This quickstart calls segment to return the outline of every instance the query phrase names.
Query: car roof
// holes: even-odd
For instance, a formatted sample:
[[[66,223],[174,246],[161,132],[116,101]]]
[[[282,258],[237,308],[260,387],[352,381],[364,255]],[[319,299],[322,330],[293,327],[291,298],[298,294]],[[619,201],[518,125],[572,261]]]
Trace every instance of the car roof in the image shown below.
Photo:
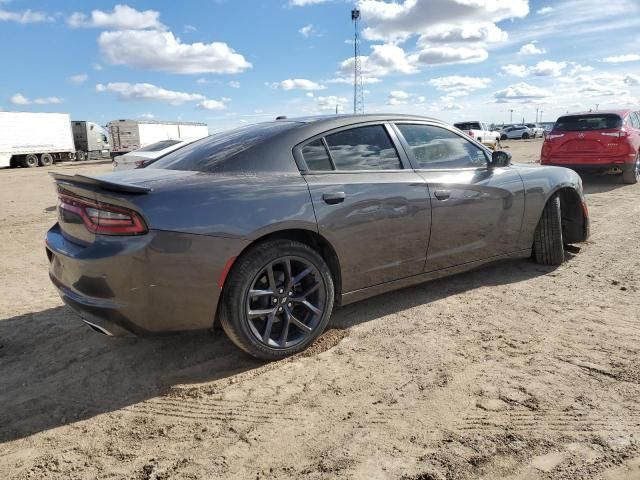
[[[586,115],[611,114],[618,115],[622,117],[634,111],[631,109],[610,109],[612,110],[607,110],[585,111],[568,113],[560,116],[560,117],[569,116],[582,115]]]
[[[401,114],[378,113],[374,114],[350,114],[328,115],[319,115],[290,118],[286,118],[276,121],[281,122],[293,122],[309,124],[312,123],[338,123],[342,122],[346,125],[353,123],[369,122],[374,121],[414,120],[425,121],[430,121],[440,123],[446,123],[442,121],[431,117],[417,115]]]

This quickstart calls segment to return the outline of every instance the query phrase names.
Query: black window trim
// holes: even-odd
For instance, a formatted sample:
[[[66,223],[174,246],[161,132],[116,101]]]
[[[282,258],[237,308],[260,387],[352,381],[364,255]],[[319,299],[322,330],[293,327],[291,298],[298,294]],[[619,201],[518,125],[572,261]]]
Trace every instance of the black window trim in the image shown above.
[[[369,121],[355,123],[328,130],[308,138],[293,147],[292,153],[302,175],[351,174],[394,173],[412,171],[413,167],[390,121]],[[400,160],[402,168],[398,169],[394,169],[340,170],[335,168],[335,163],[326,142],[325,137],[335,133],[347,130],[367,126],[382,126],[387,134]],[[322,140],[330,160],[333,170],[313,170],[309,169],[302,154],[302,147],[320,138]]]
[[[401,120],[399,121],[393,121],[391,126],[396,130],[396,134],[405,151],[413,169],[418,172],[423,171],[427,172],[450,171],[486,171],[490,169],[490,161],[492,154],[491,150],[476,140],[463,134],[458,133],[454,129],[447,125],[434,122],[410,120]],[[485,153],[486,165],[483,167],[461,167],[439,168],[425,168],[420,166],[416,160],[408,143],[397,126],[398,124],[419,125],[438,127],[448,131],[462,139],[476,146]]]

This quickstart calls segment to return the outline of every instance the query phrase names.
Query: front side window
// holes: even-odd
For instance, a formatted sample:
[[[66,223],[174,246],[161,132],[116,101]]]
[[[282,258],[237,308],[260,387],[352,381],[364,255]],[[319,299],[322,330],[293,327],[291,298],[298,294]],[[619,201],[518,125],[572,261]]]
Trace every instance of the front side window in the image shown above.
[[[408,144],[418,165],[418,168],[446,169],[451,168],[479,168],[487,166],[487,157],[484,150],[462,137],[446,129],[437,126],[413,124],[397,124],[398,128]]]
[[[382,170],[401,169],[402,165],[399,157],[383,125],[374,125],[354,128],[338,132],[325,137],[331,156],[335,165],[336,170]]]

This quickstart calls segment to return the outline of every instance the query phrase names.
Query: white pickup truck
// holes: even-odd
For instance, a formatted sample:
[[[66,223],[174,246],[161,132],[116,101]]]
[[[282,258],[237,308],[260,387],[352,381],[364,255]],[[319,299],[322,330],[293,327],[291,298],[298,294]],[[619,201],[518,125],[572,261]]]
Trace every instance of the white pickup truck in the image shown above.
[[[485,123],[477,121],[469,121],[463,122],[454,123],[454,126],[479,142],[488,145],[495,146],[499,145],[500,139],[500,132],[496,131],[491,131]]]

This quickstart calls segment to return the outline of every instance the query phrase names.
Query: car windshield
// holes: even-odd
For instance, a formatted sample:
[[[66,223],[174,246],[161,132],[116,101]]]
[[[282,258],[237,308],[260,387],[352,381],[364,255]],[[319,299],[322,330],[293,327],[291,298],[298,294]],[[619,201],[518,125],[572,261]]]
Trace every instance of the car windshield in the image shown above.
[[[283,121],[277,121],[246,126],[208,136],[166,155],[148,167],[175,170],[182,170],[206,172],[214,171],[226,160],[249,149],[266,139],[291,128],[294,123]]]
[[[583,115],[572,115],[560,117],[557,121],[553,129],[557,131],[584,131],[608,129],[620,128],[622,125],[622,118],[615,114],[587,114]]]
[[[464,131],[467,130],[481,130],[481,125],[477,122],[462,122],[460,123],[455,123],[454,126],[459,129]]]
[[[163,140],[143,147],[136,150],[138,152],[156,152],[160,151],[177,144],[181,142],[181,140]]]

